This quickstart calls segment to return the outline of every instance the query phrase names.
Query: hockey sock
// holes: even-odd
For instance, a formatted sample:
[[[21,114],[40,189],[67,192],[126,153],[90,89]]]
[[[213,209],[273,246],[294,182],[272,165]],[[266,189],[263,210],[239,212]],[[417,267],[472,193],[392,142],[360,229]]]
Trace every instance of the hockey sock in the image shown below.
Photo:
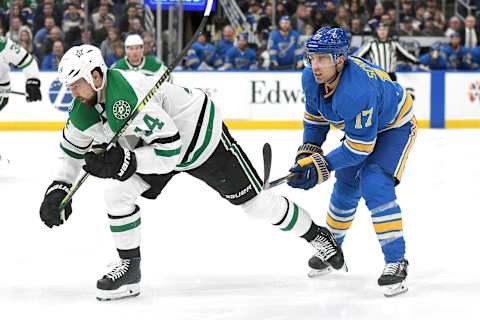
[[[136,256],[140,256],[139,250],[140,242],[140,226],[141,222],[140,213],[140,208],[137,206],[135,206],[135,210],[129,214],[119,215],[114,215],[110,214],[108,215],[110,222],[110,229],[112,233],[116,246],[119,251],[120,257],[125,253],[126,257],[132,255]],[[138,249],[138,252],[128,252],[136,249]]]

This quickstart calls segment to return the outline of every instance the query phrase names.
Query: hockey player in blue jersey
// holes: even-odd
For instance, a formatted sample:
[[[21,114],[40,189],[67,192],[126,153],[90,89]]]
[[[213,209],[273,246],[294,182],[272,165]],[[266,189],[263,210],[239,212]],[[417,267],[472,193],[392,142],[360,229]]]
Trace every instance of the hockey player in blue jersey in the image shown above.
[[[237,44],[231,48],[227,51],[224,69],[225,70],[231,69],[236,70],[253,70],[257,69],[257,63],[256,54],[254,49],[248,47],[248,33],[240,33],[237,38]]]
[[[321,28],[306,42],[307,64],[302,76],[302,84],[306,99],[306,108],[304,119],[303,143],[298,150],[295,165],[289,170],[297,175],[288,182],[290,186],[307,190],[327,180],[334,170],[336,179],[327,215],[327,224],[337,241],[341,245],[348,230],[352,224],[359,200],[363,197],[371,214],[373,225],[385,258],[385,266],[378,282],[387,297],[407,291],[406,279],[408,262],[405,258],[405,243],[403,235],[402,216],[395,192],[395,186],[399,183],[406,164],[407,157],[415,140],[417,129],[416,121],[412,109],[412,99],[409,93],[399,84],[390,80],[388,74],[378,67],[360,58],[348,56],[349,42],[346,34],[341,28]],[[345,132],[343,141],[339,147],[324,155],[322,148],[331,124]],[[312,269],[310,276],[315,276],[326,273],[331,270],[327,263],[313,256],[308,263]]]
[[[290,20],[288,16],[281,16],[279,23],[279,30],[271,33],[268,45],[272,68],[282,70],[300,68],[303,66],[302,60],[303,58],[303,50],[299,34],[296,30],[292,30]]]
[[[431,70],[443,70],[447,69],[447,60],[441,46],[442,45],[438,43],[434,43],[430,48],[428,53],[422,55],[419,59],[421,64],[426,66]]]

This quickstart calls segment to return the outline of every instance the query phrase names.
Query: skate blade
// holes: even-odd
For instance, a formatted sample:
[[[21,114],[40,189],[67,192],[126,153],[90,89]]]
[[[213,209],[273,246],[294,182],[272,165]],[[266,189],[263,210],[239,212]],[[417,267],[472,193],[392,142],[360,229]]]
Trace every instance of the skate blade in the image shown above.
[[[140,286],[137,282],[136,284],[131,284],[122,286],[119,288],[115,290],[107,290],[97,289],[96,298],[97,300],[102,301],[107,301],[123,299],[125,298],[138,296],[140,293]]]
[[[381,286],[382,289],[385,297],[393,297],[399,295],[408,291],[408,288],[405,280],[400,283],[389,285]]]
[[[313,269],[310,270],[307,276],[310,278],[315,278],[323,276],[328,274],[332,272],[333,270],[334,269],[330,266],[326,268],[321,270]]]

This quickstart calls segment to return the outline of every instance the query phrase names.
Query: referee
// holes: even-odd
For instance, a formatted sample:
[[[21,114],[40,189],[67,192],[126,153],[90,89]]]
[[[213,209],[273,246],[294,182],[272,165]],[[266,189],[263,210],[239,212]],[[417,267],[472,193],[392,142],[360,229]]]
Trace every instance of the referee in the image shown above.
[[[398,41],[392,39],[389,35],[389,26],[380,22],[376,30],[376,37],[368,41],[354,53],[354,56],[361,57],[379,66],[387,72],[392,80],[396,82],[397,78],[395,72],[397,64],[397,57],[401,57],[414,64],[419,64],[418,59],[401,46]]]

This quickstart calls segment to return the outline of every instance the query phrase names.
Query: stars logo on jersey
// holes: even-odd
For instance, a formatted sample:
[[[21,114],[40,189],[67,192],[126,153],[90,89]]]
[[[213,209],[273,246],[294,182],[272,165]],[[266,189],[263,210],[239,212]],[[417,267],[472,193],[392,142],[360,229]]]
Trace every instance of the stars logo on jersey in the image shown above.
[[[131,108],[128,102],[124,100],[117,100],[113,105],[112,109],[114,117],[118,119],[119,120],[123,120],[127,118],[130,114],[131,112]]]

